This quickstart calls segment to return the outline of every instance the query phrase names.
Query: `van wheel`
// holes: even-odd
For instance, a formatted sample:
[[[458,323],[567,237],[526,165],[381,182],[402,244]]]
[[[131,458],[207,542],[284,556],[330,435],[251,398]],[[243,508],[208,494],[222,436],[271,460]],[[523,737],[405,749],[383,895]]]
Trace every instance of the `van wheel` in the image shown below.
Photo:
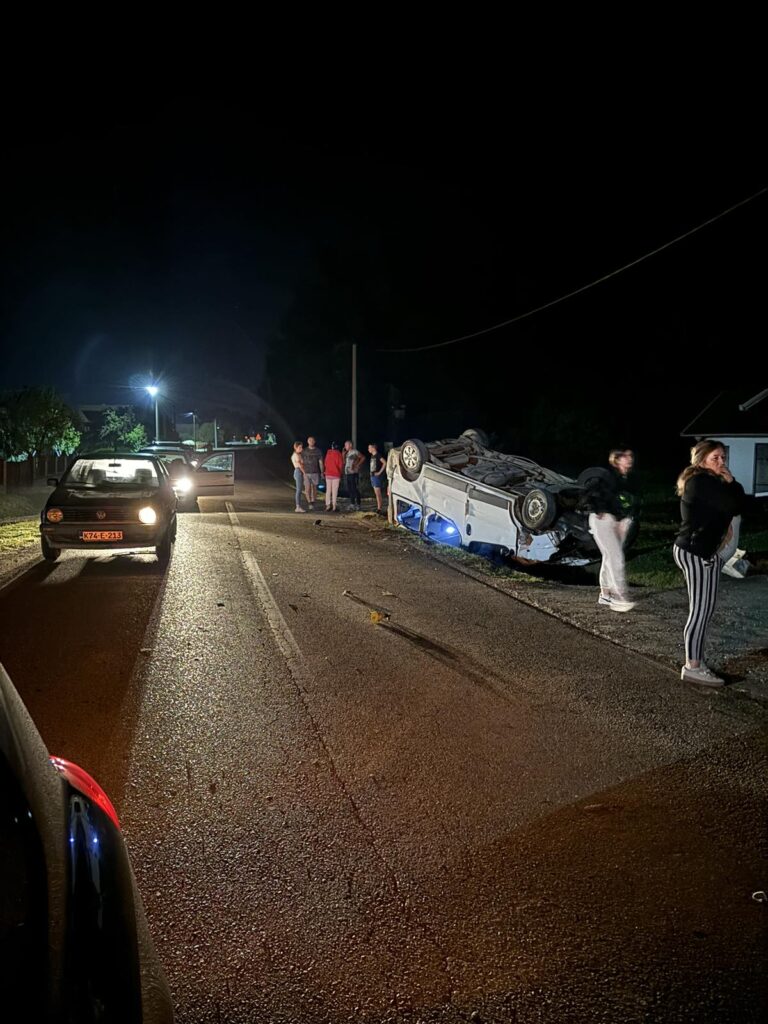
[[[470,428],[464,431],[463,431],[460,437],[470,439],[483,448],[489,448],[489,437],[484,431],[478,428]]]
[[[55,562],[60,557],[61,549],[50,545],[45,537],[41,537],[41,549],[43,558],[48,561]]]
[[[527,492],[520,503],[520,519],[525,527],[535,534],[545,531],[553,522],[557,514],[557,508],[554,495],[547,491],[539,488],[534,488]]]
[[[405,479],[412,482],[418,478],[426,462],[430,461],[429,451],[424,443],[417,439],[409,439],[404,442],[400,449],[399,456],[400,469]]]

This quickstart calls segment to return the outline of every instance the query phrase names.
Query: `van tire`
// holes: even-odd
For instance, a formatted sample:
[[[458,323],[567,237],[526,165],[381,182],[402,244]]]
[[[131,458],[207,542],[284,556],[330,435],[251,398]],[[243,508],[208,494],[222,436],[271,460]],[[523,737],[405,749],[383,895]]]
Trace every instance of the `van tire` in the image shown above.
[[[557,506],[555,496],[550,492],[541,488],[533,488],[524,495],[519,505],[519,512],[521,521],[525,528],[535,534],[543,532],[553,523],[557,515]]]
[[[425,463],[430,461],[429,450],[421,440],[415,439],[407,439],[400,448],[398,458],[401,473],[406,480],[412,482],[418,479]]]
[[[470,439],[479,445],[484,448],[489,448],[489,437],[484,431],[478,428],[468,428],[467,430],[463,431],[460,437]]]

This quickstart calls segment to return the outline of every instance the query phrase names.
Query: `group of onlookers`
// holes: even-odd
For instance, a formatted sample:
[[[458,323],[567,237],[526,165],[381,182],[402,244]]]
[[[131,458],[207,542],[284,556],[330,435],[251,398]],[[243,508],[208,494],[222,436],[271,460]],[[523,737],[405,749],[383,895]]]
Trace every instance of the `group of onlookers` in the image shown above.
[[[707,629],[715,609],[724,552],[731,540],[734,520],[744,512],[746,493],[727,468],[725,446],[717,440],[702,439],[692,448],[690,462],[677,479],[677,493],[681,501],[681,524],[673,546],[673,558],[685,577],[689,601],[689,615],[684,629],[685,661],[680,678],[708,686],[723,686],[723,680],[710,670],[703,660]],[[637,499],[629,477],[634,461],[633,451],[615,448],[610,454],[608,468],[590,473],[584,506],[589,513],[590,530],[602,556],[599,603],[619,612],[629,612],[634,606],[627,592],[624,568],[624,543],[631,526]]]
[[[343,479],[351,511],[359,511],[361,507],[359,473],[367,458],[353,446],[352,440],[346,440],[341,450],[336,442],[332,441],[324,456],[317,446],[315,437],[309,435],[306,446],[300,440],[294,443],[291,459],[295,485],[295,512],[307,512],[301,502],[303,493],[308,510],[313,510],[315,502],[319,500],[319,491],[321,480],[325,479],[325,511],[337,512],[340,486]],[[378,513],[383,513],[383,494],[386,478],[386,461],[377,444],[371,442],[368,446],[370,480],[374,493]]]

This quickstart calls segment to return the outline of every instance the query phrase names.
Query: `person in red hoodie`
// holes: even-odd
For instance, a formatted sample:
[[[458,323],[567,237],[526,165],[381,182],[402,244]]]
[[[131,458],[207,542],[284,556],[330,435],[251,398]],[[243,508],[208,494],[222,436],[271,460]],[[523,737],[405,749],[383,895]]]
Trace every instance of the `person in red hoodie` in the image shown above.
[[[337,503],[340,481],[343,471],[344,461],[338,445],[335,441],[332,441],[325,457],[324,464],[326,482],[325,511],[337,511]]]

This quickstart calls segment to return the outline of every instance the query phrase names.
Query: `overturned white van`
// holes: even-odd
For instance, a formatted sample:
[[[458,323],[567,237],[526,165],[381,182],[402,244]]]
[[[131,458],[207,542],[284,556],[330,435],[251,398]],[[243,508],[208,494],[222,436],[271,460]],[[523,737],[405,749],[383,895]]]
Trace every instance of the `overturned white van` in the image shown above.
[[[458,438],[424,443],[412,438],[390,451],[387,464],[391,521],[432,541],[480,551],[492,549],[521,560],[576,565],[587,564],[599,555],[588,527],[586,514],[577,508],[584,491],[578,482],[527,459],[490,450],[484,433],[475,429],[466,431]]]

